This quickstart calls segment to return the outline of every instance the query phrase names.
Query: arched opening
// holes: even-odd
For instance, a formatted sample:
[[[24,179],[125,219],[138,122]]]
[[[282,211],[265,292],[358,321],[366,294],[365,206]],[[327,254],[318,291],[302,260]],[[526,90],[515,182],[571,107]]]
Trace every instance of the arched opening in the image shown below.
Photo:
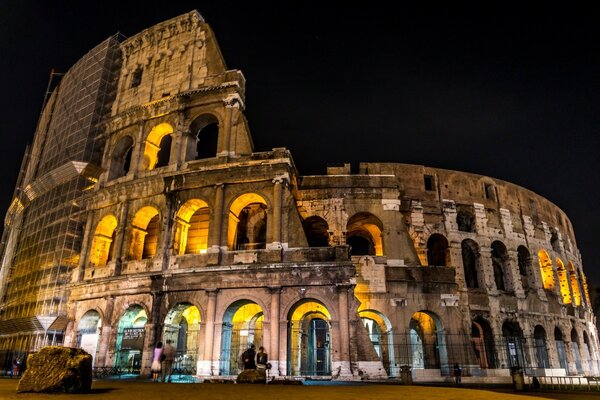
[[[572,296],[573,301],[578,308],[582,304],[581,297],[581,292],[579,284],[579,281],[576,270],[572,262],[569,262],[568,264],[570,283],[571,284]]]
[[[523,340],[523,336],[522,331],[518,323],[513,321],[504,321],[502,328],[502,333],[505,344],[508,368],[517,367],[522,367],[526,364],[524,363]]]
[[[548,354],[547,342],[547,338],[545,330],[541,325],[537,325],[534,329],[534,343],[536,359],[537,364],[537,368],[550,368],[550,364]]]
[[[139,374],[141,366],[145,334],[145,325],[147,322],[147,315],[144,309],[139,305],[131,305],[124,313],[119,320],[115,348],[115,366],[132,373]]]
[[[330,330],[331,316],[326,307],[316,300],[305,300],[295,305],[290,312],[288,318],[288,374],[294,376],[326,376],[331,375],[331,337]]]
[[[129,136],[125,136],[118,141],[111,154],[110,167],[108,178],[108,180],[111,180],[119,178],[128,174],[131,164],[131,159],[134,143],[133,138]]]
[[[508,291],[509,289],[507,283],[505,271],[509,270],[508,269],[507,261],[508,259],[508,254],[505,246],[502,242],[498,241],[494,241],[491,246],[491,253],[492,263],[494,275],[494,279],[497,290],[502,291]]]
[[[583,369],[581,353],[579,347],[578,333],[574,327],[571,331],[571,350],[573,358],[575,362],[576,369],[578,374],[583,374]]]
[[[564,264],[560,258],[556,258],[557,270],[557,274],[560,287],[560,291],[562,296],[563,304],[571,304],[572,300],[571,299],[571,295],[569,287],[569,282]]]
[[[550,239],[552,250],[558,253],[561,253],[559,235],[558,237],[558,233],[556,230],[552,229],[551,234],[551,239]]]
[[[394,363],[395,358],[392,328],[390,321],[380,312],[372,310],[364,310],[359,312],[359,314],[368,333],[375,352],[381,361],[389,377],[390,376],[397,376],[397,372]]]
[[[524,246],[520,245],[517,250],[518,260],[519,273],[521,278],[522,285],[524,290],[527,290],[529,287],[529,272],[531,269],[531,256],[528,249]]]
[[[351,217],[348,221],[347,226],[346,242],[351,248],[351,255],[361,255],[384,256],[382,239],[383,225],[379,219],[372,214],[365,212],[360,212]]]
[[[546,251],[542,249],[538,252],[538,256],[540,267],[540,272],[541,272],[543,288],[550,291],[554,290],[555,284],[554,278],[554,274],[552,262]]]
[[[585,297],[586,304],[590,307],[592,306],[592,305],[589,294],[587,282],[587,279],[583,270],[580,270],[580,274],[581,284],[582,282],[583,293]]]
[[[466,232],[475,232],[475,220],[474,216],[472,212],[466,209],[462,208],[457,211],[456,218],[457,226],[459,231]]]
[[[131,241],[130,245],[129,258],[133,260],[140,260],[154,257],[158,245],[159,227],[159,214],[158,210],[150,206],[145,206],[136,213],[132,222],[131,231]]]
[[[186,161],[203,159],[216,157],[219,132],[219,126],[217,118],[210,114],[205,114],[194,119],[190,126],[190,132],[194,139],[189,142],[186,153]]]
[[[447,352],[443,327],[438,316],[428,311],[420,311],[413,314],[409,324],[412,355],[412,365],[413,369],[442,369],[442,373],[447,373],[448,363]]]
[[[586,332],[584,330],[583,335],[583,356],[584,360],[587,370],[590,375],[594,373],[592,365],[591,350],[589,338]]]
[[[77,327],[77,347],[82,349],[92,355],[93,359],[92,366],[96,365],[98,345],[101,332],[102,324],[100,314],[94,310],[90,310],[85,313],[80,320]]]
[[[187,254],[196,254],[205,253],[208,248],[208,239],[210,212],[207,203],[199,199],[191,199],[181,206],[175,217],[176,222],[175,239],[174,241],[176,254],[182,255]]]
[[[200,312],[197,307],[188,303],[180,303],[169,310],[165,319],[162,339],[164,344],[168,339],[176,350],[176,356],[173,365],[174,372],[183,375],[196,375],[198,348],[198,336],[200,328]]]
[[[471,339],[474,351],[479,363],[480,367],[484,369],[491,369],[496,368],[496,354],[494,341],[492,331],[489,323],[484,319],[479,317],[472,322],[471,333]]]
[[[555,343],[557,354],[558,360],[561,368],[568,372],[567,361],[567,357],[566,348],[562,331],[557,327],[555,327],[554,334]]]
[[[430,236],[427,242],[427,257],[429,266],[450,266],[449,255],[449,248],[447,239],[443,235],[435,233]]]
[[[328,225],[326,221],[322,218],[318,216],[311,216],[302,221],[302,223],[309,247],[329,247],[329,240]]]
[[[113,255],[114,244],[116,229],[118,222],[115,216],[110,214],[103,217],[98,224],[95,230],[89,255],[89,262],[93,267],[104,266],[112,259]]]
[[[479,288],[480,286],[478,274],[481,265],[479,249],[477,243],[470,239],[464,239],[461,244],[461,249],[465,280],[467,288]]]
[[[247,193],[238,197],[232,204],[229,211],[228,244],[232,249],[239,250],[265,249],[266,245],[267,213],[267,204],[265,199],[257,193]]]
[[[173,127],[167,123],[161,123],[153,128],[147,137],[144,150],[144,169],[151,170],[155,168],[168,165],[170,157],[171,144],[172,140],[171,136],[173,133]]]
[[[253,344],[258,348],[263,344],[263,325],[264,317],[262,308],[257,304],[249,300],[239,300],[228,307],[223,317],[221,340],[220,375],[237,375],[243,370],[243,363],[241,359],[242,353],[246,350]]]

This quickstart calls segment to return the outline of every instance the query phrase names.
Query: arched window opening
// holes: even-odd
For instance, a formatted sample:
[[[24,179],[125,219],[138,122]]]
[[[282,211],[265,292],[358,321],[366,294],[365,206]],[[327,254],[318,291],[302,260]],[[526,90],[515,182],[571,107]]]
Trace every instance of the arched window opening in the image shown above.
[[[447,239],[443,235],[439,234],[434,234],[429,237],[427,244],[427,253],[428,265],[433,266],[450,266],[449,255],[449,248]]]
[[[136,214],[132,222],[131,233],[131,239],[129,255],[129,259],[135,260],[139,260],[153,257],[156,253],[160,228],[159,221],[159,212],[153,207],[147,206],[139,210]]]
[[[383,243],[382,239],[383,225],[379,219],[372,214],[364,212],[360,212],[351,217],[348,221],[347,226],[346,243],[351,246],[351,255],[366,255],[383,256]]]
[[[97,351],[102,325],[102,321],[99,313],[95,310],[91,310],[86,312],[80,320],[77,326],[77,347],[84,350],[93,357],[92,365],[94,366],[97,358]]]
[[[444,329],[438,316],[428,311],[420,311],[413,314],[409,324],[412,356],[412,365],[413,369],[447,369],[448,363],[448,359]]]
[[[496,354],[494,341],[490,325],[485,319],[479,317],[472,322],[471,333],[471,338],[473,349],[478,360],[480,367],[485,369],[492,368],[496,368]]]
[[[205,253],[208,248],[208,235],[210,215],[210,211],[206,202],[198,199],[192,199],[183,204],[177,213],[176,220],[176,227],[174,245],[175,243],[175,252],[180,255],[187,254],[196,254]]]
[[[537,368],[550,368],[550,364],[548,354],[547,343],[547,339],[545,329],[541,325],[537,325],[534,329],[534,342],[535,352],[537,364]]]
[[[228,243],[230,247],[236,250],[243,250],[264,249],[266,245],[267,217],[267,204],[263,197],[254,193],[247,193],[237,198],[232,204],[230,208],[229,218]]]
[[[586,303],[588,307],[592,307],[592,304],[590,298],[589,292],[588,290],[587,279],[582,269],[580,272],[580,278],[582,283],[583,293],[584,294]]]
[[[389,377],[397,375],[397,369],[394,365],[395,357],[394,343],[392,332],[392,326],[388,318],[380,312],[372,310],[363,310],[359,312],[364,326],[367,331],[375,352],[382,363]]]
[[[502,327],[502,333],[506,348],[506,351],[509,367],[522,367],[526,364],[524,362],[523,339],[522,331],[518,323],[513,321],[505,321]]]
[[[579,344],[578,333],[574,327],[571,331],[571,350],[573,358],[575,361],[576,370],[579,375],[583,374],[583,367],[581,353],[579,348]]]
[[[476,243],[473,240],[467,239],[461,243],[462,258],[465,278],[465,281],[467,288],[478,288],[480,287],[478,275],[481,263],[479,249]]]
[[[144,169],[151,170],[155,168],[165,166],[169,163],[172,138],[171,137],[174,131],[172,126],[167,123],[161,123],[153,128],[147,137],[144,150]]]
[[[583,354],[584,362],[586,366],[588,373],[588,374],[593,372],[593,368],[591,354],[591,350],[589,338],[586,332],[584,330],[583,335]]]
[[[531,269],[531,257],[528,249],[524,246],[519,246],[517,250],[518,258],[518,262],[519,272],[521,279],[522,285],[524,290],[527,290],[529,287],[529,272]]]
[[[322,218],[317,216],[312,216],[305,219],[302,223],[309,247],[329,247],[329,238],[328,225],[326,221]]]
[[[576,270],[572,262],[568,263],[570,281],[572,293],[572,297],[574,304],[578,307],[582,305],[581,298],[581,292],[579,284],[579,281]]]
[[[538,257],[540,266],[540,270],[542,278],[543,288],[550,291],[554,290],[555,284],[553,266],[552,262],[547,252],[543,249],[538,252]]]
[[[127,175],[130,169],[132,150],[133,152],[133,139],[129,136],[125,136],[118,141],[113,150],[111,155],[109,175],[108,176],[108,180],[116,179]]]
[[[497,290],[501,291],[505,291],[509,290],[508,286],[506,283],[506,276],[504,272],[508,270],[507,259],[508,261],[508,256],[506,248],[502,242],[498,241],[494,241],[491,246],[491,255],[494,275],[494,279]]]
[[[556,230],[552,229],[550,243],[551,241],[551,246],[554,251],[558,253],[562,252],[561,251],[560,247],[560,243],[558,233]]]
[[[560,364],[560,368],[562,368],[566,371],[568,371],[567,363],[566,348],[563,337],[562,331],[557,327],[555,327],[554,334],[555,343],[558,359]]]
[[[129,307],[121,317],[118,324],[115,345],[115,366],[132,373],[139,374],[141,369],[142,359],[142,353],[144,348],[145,338],[145,326],[148,320],[146,311],[141,306],[136,304]]]
[[[569,281],[567,276],[567,272],[561,259],[557,257],[556,261],[557,265],[557,273],[560,286],[560,290],[564,304],[571,304],[572,301],[569,286]]]
[[[118,223],[116,217],[113,215],[107,215],[98,223],[92,241],[89,257],[89,261],[92,266],[104,266],[111,260],[113,256],[114,242],[116,234],[116,228]]]
[[[219,126],[217,118],[210,114],[205,114],[196,118],[190,125],[190,132],[194,139],[189,142],[186,152],[186,161],[203,159],[216,157],[219,133]]]
[[[197,365],[198,345],[198,336],[200,329],[200,311],[197,307],[188,303],[179,303],[168,312],[164,322],[162,340],[164,345],[169,339],[172,345],[176,350],[175,362],[173,367],[180,370],[184,374],[190,374],[195,370]]]
[[[466,232],[475,232],[475,219],[473,213],[468,210],[464,209],[459,209],[457,213],[456,220],[459,231]]]

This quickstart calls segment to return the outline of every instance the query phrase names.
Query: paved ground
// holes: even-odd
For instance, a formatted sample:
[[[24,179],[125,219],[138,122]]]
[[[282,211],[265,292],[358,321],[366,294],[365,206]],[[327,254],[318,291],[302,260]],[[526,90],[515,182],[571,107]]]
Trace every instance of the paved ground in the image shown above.
[[[0,379],[0,400],[72,400],[80,397],[86,400],[180,400],[186,399],[217,400],[263,400],[267,399],[304,400],[310,399],[317,400],[368,400],[372,399],[391,400],[407,399],[414,400],[482,400],[486,399],[501,400],[532,400],[536,399],[585,400],[589,399],[600,400],[600,393],[538,393],[516,394],[506,389],[496,389],[492,390],[459,388],[389,385],[320,385],[316,386],[250,385],[224,384],[168,384],[139,381],[125,381],[111,380],[95,381],[92,388],[92,393],[84,395],[59,395],[26,393],[16,394],[17,380]]]

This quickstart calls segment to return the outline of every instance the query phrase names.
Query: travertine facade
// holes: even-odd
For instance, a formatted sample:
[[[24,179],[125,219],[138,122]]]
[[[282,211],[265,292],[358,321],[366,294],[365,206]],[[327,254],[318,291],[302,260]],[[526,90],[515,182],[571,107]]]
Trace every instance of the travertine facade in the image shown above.
[[[150,28],[118,44],[105,67],[115,75],[97,93],[108,93],[87,141],[94,150],[88,158],[66,160],[72,175],[26,175],[6,219],[9,242],[4,251],[1,277],[4,293],[0,340],[5,355],[40,347],[51,338],[66,345],[81,346],[94,354],[96,367],[115,366],[147,375],[155,342],[171,338],[178,348],[177,368],[183,373],[206,376],[238,374],[241,353],[251,342],[266,347],[276,376],[330,376],[334,379],[380,379],[399,376],[402,365],[411,366],[414,379],[441,380],[450,375],[453,363],[460,363],[466,376],[508,379],[510,366],[523,366],[527,374],[598,375],[598,338],[575,237],[567,216],[551,202],[519,186],[479,175],[406,164],[361,163],[359,174],[350,174],[349,165],[330,167],[326,176],[300,176],[286,148],[255,153],[244,113],[244,77],[239,70],[227,70],[211,29],[195,11]],[[56,200],[78,205],[72,213],[77,254],[58,263],[72,278],[52,281],[51,292],[62,299],[55,307],[10,313],[11,306],[26,297],[14,288],[21,273],[15,261],[29,210],[39,197],[27,197],[27,188],[38,187],[43,196],[69,179],[85,180],[73,198]],[[34,169],[46,139],[41,123],[28,163]],[[27,317],[43,328],[17,331],[11,326]],[[42,266],[30,252],[29,271]],[[41,276],[30,286],[41,289]],[[62,82],[54,96],[61,96]]]

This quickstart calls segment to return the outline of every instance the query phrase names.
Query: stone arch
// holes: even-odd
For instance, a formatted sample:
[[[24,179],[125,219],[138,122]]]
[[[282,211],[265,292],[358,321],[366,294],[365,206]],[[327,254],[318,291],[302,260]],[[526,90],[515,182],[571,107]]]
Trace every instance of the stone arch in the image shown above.
[[[464,272],[466,288],[479,288],[484,286],[480,283],[481,258],[479,248],[476,242],[471,239],[466,239],[461,242],[461,249]]]
[[[554,290],[555,286],[554,274],[552,261],[548,254],[543,248],[538,251],[538,256],[540,268],[542,279],[543,288],[550,291]]]
[[[450,255],[448,241],[445,236],[437,233],[433,233],[428,239],[427,244],[427,258],[429,266],[448,266],[451,264],[449,259]]]
[[[89,262],[93,267],[104,266],[112,259],[114,251],[114,244],[116,233],[116,228],[118,224],[117,218],[112,214],[108,214],[101,219],[96,226],[93,237],[89,255]]]
[[[569,280],[567,276],[567,272],[563,262],[560,258],[556,258],[556,263],[557,267],[556,267],[559,284],[563,302],[565,304],[571,304],[572,300],[571,299],[571,295],[569,285]]]
[[[471,329],[471,340],[475,354],[479,362],[480,367],[484,369],[491,369],[496,368],[497,363],[494,339],[491,326],[487,320],[480,316],[473,319]]]
[[[133,218],[131,226],[131,234],[129,255],[129,259],[134,260],[140,260],[153,257],[156,253],[160,231],[160,213],[154,206],[145,206],[138,211]]]
[[[145,326],[148,321],[148,315],[145,307],[139,304],[131,304],[120,317],[117,327],[117,334],[115,346],[115,366],[128,370],[134,373],[140,373],[141,369],[145,337]]]
[[[208,113],[197,116],[190,125],[190,132],[194,140],[191,141],[186,152],[186,161],[216,157],[220,126],[218,118],[212,114]]]
[[[234,375],[239,374],[243,368],[243,364],[241,358],[243,352],[252,345],[258,347],[263,344],[263,329],[264,315],[263,308],[257,303],[248,299],[240,299],[230,304],[224,312],[221,336],[220,367],[220,375]]]
[[[239,250],[263,249],[266,247],[267,213],[268,206],[264,196],[254,192],[238,195],[232,202],[229,208],[228,239],[228,245],[230,249]]]
[[[448,358],[444,328],[440,318],[433,312],[427,310],[424,310],[413,313],[409,324],[412,354],[412,365],[413,369],[441,369],[443,373],[448,373]]]
[[[588,373],[590,374],[594,373],[591,354],[592,354],[592,348],[590,342],[589,337],[586,331],[584,329],[583,334],[583,347],[582,352],[584,360],[584,362],[587,368]]]
[[[508,260],[508,253],[505,245],[500,241],[495,240],[491,245],[491,254],[495,285],[497,290],[502,291],[510,291],[510,287],[508,286],[507,273],[509,271]]]
[[[471,232],[471,233],[476,231],[476,226],[474,213],[472,212],[470,208],[464,207],[459,207],[457,211],[456,218],[457,227],[459,231],[466,232]]]
[[[92,309],[87,311],[86,311],[80,319],[77,325],[77,341],[76,346],[88,352],[93,357],[92,366],[96,364],[99,340],[100,340],[102,324],[102,316],[97,310]]]
[[[581,292],[579,283],[579,279],[577,275],[576,268],[570,260],[568,263],[568,268],[570,284],[572,292],[572,299],[576,307],[582,306]]]
[[[114,146],[110,154],[110,165],[109,169],[108,180],[116,179],[126,175],[129,173],[131,166],[131,160],[134,143],[133,137],[127,135],[120,138]]]
[[[387,317],[382,313],[376,310],[368,309],[359,311],[359,315],[362,320],[363,324],[367,330],[374,349],[389,376],[395,376],[396,372],[394,366],[395,357],[393,328],[391,323]]]
[[[582,357],[581,352],[579,346],[579,336],[577,330],[573,327],[571,330],[570,336],[571,344],[570,342],[571,351],[575,364],[576,370],[579,375],[583,374],[584,370],[583,371]]]
[[[505,346],[507,359],[507,365],[509,368],[516,367],[521,367],[525,366],[525,363],[523,347],[523,333],[518,322],[511,320],[506,320],[502,326],[502,334]]]
[[[173,127],[168,123],[162,123],[153,127],[146,139],[144,150],[144,169],[151,170],[155,168],[168,165],[170,158],[172,135],[174,131]]]
[[[314,215],[306,218],[302,221],[302,225],[306,236],[309,247],[328,247],[330,242],[329,237],[329,227],[327,222],[322,218],[318,216]]]
[[[198,359],[198,355],[199,345],[198,340],[200,328],[201,316],[200,308],[188,302],[179,302],[168,311],[164,321],[162,338],[163,344],[170,340],[172,345],[176,350],[176,355],[174,367],[193,375],[195,372]]]
[[[537,367],[538,368],[551,368],[549,359],[548,354],[548,350],[547,337],[545,329],[540,325],[536,325],[534,328],[534,345]]]
[[[557,325],[554,330],[554,336],[557,355],[560,367],[567,371],[568,371],[567,358],[567,353],[566,346],[564,340],[564,336],[561,329]]]
[[[347,223],[346,243],[351,246],[351,255],[362,255],[383,256],[384,254],[382,235],[383,231],[383,225],[379,218],[372,214],[367,212],[358,212],[351,217]]]
[[[207,252],[208,246],[208,239],[210,219],[210,210],[207,203],[203,200],[194,198],[189,200],[181,206],[177,212],[175,219],[175,231],[174,240],[175,252],[180,255],[187,254],[198,254]]]
[[[520,245],[517,249],[517,253],[519,272],[521,278],[521,282],[524,290],[528,289],[530,285],[529,278],[531,276],[531,256],[529,251],[526,246]]]
[[[311,298],[299,300],[293,305],[288,314],[288,375],[297,376],[306,376],[331,375],[331,342],[332,338],[331,331],[331,315],[328,308],[318,300]]]

